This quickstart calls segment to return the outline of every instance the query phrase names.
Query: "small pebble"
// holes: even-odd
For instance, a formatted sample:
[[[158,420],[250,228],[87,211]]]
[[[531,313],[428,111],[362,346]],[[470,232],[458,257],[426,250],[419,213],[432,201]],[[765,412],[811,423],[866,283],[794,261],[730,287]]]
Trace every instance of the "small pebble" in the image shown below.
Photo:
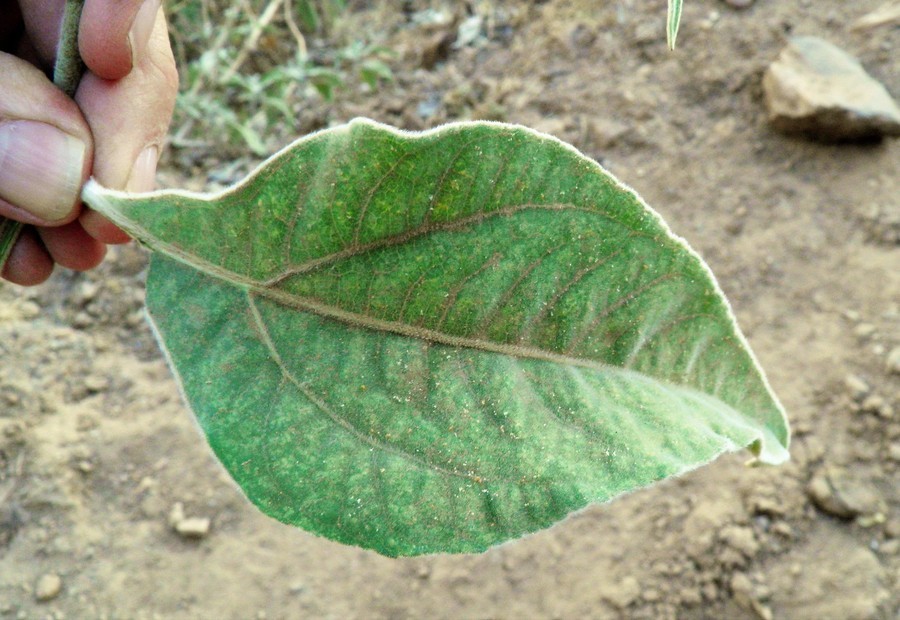
[[[900,347],[894,347],[887,356],[886,365],[888,372],[894,374],[900,374]]]
[[[890,444],[888,451],[888,457],[892,460],[896,462],[900,462],[900,443],[895,443]]]
[[[866,339],[872,336],[876,331],[876,327],[869,323],[860,323],[855,327],[853,331],[856,336],[862,339]]]
[[[884,532],[886,537],[891,538],[900,538],[900,518],[894,518],[886,522],[884,526]]]
[[[72,320],[72,325],[78,329],[85,328],[93,324],[94,320],[87,312],[81,311],[76,314]]]
[[[35,585],[34,594],[36,601],[43,602],[49,601],[55,598],[60,594],[62,587],[62,580],[57,574],[49,573],[39,577]]]
[[[879,546],[879,553],[886,556],[890,556],[897,555],[900,551],[900,539],[892,539],[894,540],[887,541],[883,543]]]
[[[791,538],[793,535],[793,531],[790,525],[785,522],[781,521],[774,524],[770,531],[786,538]]]
[[[850,395],[853,400],[861,400],[869,393],[870,387],[863,379],[858,376],[853,374],[850,374],[845,377],[845,385]]]
[[[101,392],[107,390],[109,386],[109,382],[106,377],[99,375],[92,374],[85,377],[84,384],[87,389],[92,392]]]
[[[173,505],[169,515],[169,524],[176,533],[185,538],[194,538],[196,539],[205,537],[209,532],[211,524],[211,519],[204,517],[186,517],[182,503],[178,502]]]
[[[99,286],[97,283],[90,281],[84,281],[76,288],[71,299],[77,304],[84,305],[96,298],[99,291]]]
[[[180,535],[185,538],[202,538],[206,536],[210,529],[211,522],[210,518],[193,517],[184,519],[175,525],[174,530]]]
[[[32,301],[23,301],[20,306],[20,313],[23,319],[31,319],[35,318],[39,315],[41,311],[40,306],[36,303]]]
[[[884,398],[878,395],[873,394],[865,397],[860,406],[860,410],[867,413],[880,413],[887,403]]]

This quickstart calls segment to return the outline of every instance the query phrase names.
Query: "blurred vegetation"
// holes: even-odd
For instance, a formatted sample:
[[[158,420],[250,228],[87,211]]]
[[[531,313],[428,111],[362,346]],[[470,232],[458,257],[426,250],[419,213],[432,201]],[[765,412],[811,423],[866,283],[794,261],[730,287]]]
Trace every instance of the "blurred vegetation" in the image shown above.
[[[181,77],[181,84],[172,131],[172,144],[176,147],[215,147],[220,153],[253,151],[257,155],[269,154],[288,135],[298,134],[300,112],[313,99],[332,100],[339,90],[353,84],[366,84],[373,89],[394,78],[387,61],[393,56],[391,50],[368,42],[362,37],[340,28],[341,22],[354,7],[345,0],[174,0],[167,4],[173,46]]]

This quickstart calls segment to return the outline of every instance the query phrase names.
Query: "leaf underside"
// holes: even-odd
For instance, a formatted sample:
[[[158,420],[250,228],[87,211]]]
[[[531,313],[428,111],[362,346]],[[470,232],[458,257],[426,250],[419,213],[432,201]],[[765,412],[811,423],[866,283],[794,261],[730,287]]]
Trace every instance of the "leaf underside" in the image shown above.
[[[404,133],[364,120],[306,137],[273,157],[241,185],[215,197],[169,192],[130,196],[87,184],[84,199],[155,251],[147,284],[148,310],[188,401],[217,456],[253,503],[269,516],[324,536],[392,556],[444,552],[475,552],[551,525],[572,512],[696,467],[725,452],[750,446],[764,463],[787,459],[788,431],[785,416],[736,326],[726,301],[705,265],[636,195],[571,147],[522,127],[470,122],[419,134]]]

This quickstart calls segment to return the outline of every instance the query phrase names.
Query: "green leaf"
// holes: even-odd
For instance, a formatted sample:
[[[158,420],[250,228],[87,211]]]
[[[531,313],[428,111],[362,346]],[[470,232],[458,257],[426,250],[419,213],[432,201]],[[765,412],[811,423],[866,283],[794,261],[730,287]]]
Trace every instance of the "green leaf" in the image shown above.
[[[313,0],[300,0],[297,5],[295,11],[297,16],[300,20],[303,27],[307,32],[314,32],[319,29],[320,23],[318,12],[314,4]]]
[[[267,514],[315,533],[392,556],[442,552],[474,552],[548,526],[576,510],[694,468],[725,452],[750,446],[764,463],[787,460],[787,422],[707,266],[630,190],[571,147],[523,127],[471,122],[414,134],[359,120],[300,140],[273,157],[241,185],[213,197],[173,191],[131,196],[87,184],[84,199],[155,251],[146,288],[150,315],[191,406],[214,451],[253,503]]]
[[[380,60],[374,59],[370,59],[362,63],[359,70],[361,79],[373,89],[377,88],[381,80],[389,82],[393,80],[393,73],[390,67]]]
[[[674,50],[675,48],[682,12],[682,8],[683,0],[668,0],[667,21],[667,43],[670,50]]]

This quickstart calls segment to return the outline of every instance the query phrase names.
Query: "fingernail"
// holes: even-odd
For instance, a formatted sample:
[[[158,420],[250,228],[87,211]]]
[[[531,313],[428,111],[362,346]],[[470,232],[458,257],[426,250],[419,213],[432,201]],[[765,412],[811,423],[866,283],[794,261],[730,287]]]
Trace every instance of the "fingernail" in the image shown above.
[[[71,213],[78,199],[82,183],[86,146],[82,141],[51,125],[34,121],[11,121],[0,124],[0,198],[49,222],[61,220]]]
[[[139,58],[143,53],[146,47],[155,24],[156,18],[160,5],[160,0],[145,0],[136,14],[128,36],[132,59],[132,66],[136,65]]]
[[[158,158],[158,148],[155,146],[151,146],[144,149],[136,159],[125,188],[129,192],[136,193],[152,191],[155,187],[155,181]]]

